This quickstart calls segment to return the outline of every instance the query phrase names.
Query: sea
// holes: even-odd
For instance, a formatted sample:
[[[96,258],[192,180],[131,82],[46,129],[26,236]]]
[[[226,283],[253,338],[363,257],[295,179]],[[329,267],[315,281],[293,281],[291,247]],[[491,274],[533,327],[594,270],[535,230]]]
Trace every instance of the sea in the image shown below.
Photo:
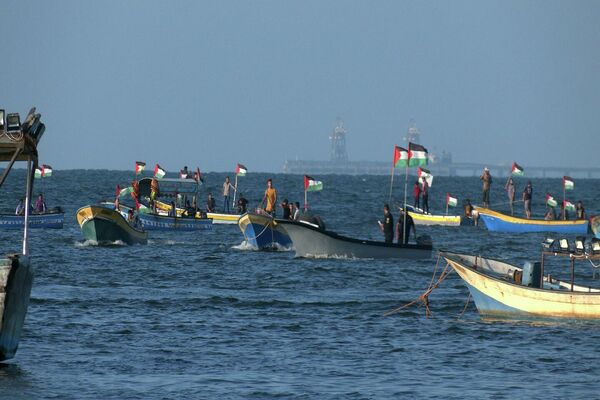
[[[427,260],[297,259],[293,251],[257,251],[248,247],[237,225],[214,225],[212,232],[150,232],[148,245],[98,246],[84,239],[74,216],[80,207],[114,197],[116,185],[126,186],[134,177],[133,172],[104,170],[55,170],[52,176],[35,182],[35,194],[44,191],[48,207],[61,206],[66,213],[63,230],[30,230],[30,251],[35,275],[27,317],[16,357],[0,366],[0,399],[375,399],[408,398],[477,399],[551,398],[587,399],[600,397],[600,322],[564,320],[496,321],[481,319],[460,277],[452,273],[429,295],[429,316],[420,302],[387,316],[383,315],[415,300],[428,288],[434,274],[445,266],[435,252],[444,249],[506,260],[517,265],[539,259],[544,233],[510,234],[488,232],[484,227],[417,227],[417,233],[432,236],[435,253]],[[384,203],[390,203],[395,218],[404,196],[404,176],[396,176],[390,191],[391,177],[326,175],[313,178],[323,181],[323,191],[308,193],[309,209],[321,216],[329,229],[350,237],[383,240],[377,221],[382,219]],[[238,188],[254,208],[260,203],[268,178],[272,178],[281,200],[304,202],[303,175],[251,173],[238,179]],[[448,212],[461,213],[461,203],[469,198],[473,204],[481,203],[481,181],[476,177],[435,177],[430,192],[431,212],[445,213],[446,193],[458,198],[459,207]],[[575,189],[566,193],[570,202],[582,201],[589,214],[600,213],[600,179],[575,179]],[[562,201],[562,180],[557,178],[531,179],[534,192],[533,215],[544,214],[546,191]],[[24,170],[13,170],[0,193],[1,207],[12,213],[24,191]],[[209,191],[216,195],[218,207],[222,207],[221,187],[225,173],[206,173],[200,194],[201,206]],[[0,231],[2,253],[20,252],[22,231]],[[503,178],[495,178],[491,192],[491,205],[498,210],[508,210]],[[576,281],[600,286],[589,262],[577,263]],[[569,279],[568,264],[557,262],[551,274]],[[515,177],[518,196],[529,178]],[[522,202],[516,203],[515,214],[523,215]]]

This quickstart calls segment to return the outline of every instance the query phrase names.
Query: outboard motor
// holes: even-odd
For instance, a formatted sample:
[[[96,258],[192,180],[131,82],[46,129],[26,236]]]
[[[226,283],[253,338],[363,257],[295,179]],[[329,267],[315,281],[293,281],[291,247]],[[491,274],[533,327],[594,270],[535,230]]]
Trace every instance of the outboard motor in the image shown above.
[[[540,288],[541,280],[541,262],[535,262],[533,263],[528,261],[524,263],[523,269],[522,284],[529,287],[536,288]]]

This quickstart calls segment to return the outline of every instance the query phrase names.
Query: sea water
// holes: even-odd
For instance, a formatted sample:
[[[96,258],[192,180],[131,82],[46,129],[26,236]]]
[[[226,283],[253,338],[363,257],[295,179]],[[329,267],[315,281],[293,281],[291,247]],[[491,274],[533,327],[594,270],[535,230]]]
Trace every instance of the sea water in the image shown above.
[[[55,171],[52,177],[36,182],[36,193],[43,189],[49,207],[63,206],[66,226],[61,230],[31,230],[30,248],[35,274],[30,305],[16,358],[0,367],[0,398],[170,398],[356,398],[558,398],[596,398],[598,394],[600,323],[569,321],[481,321],[461,279],[453,273],[430,296],[431,315],[426,319],[424,307],[411,307],[385,318],[384,313],[416,299],[428,287],[437,262],[435,254],[428,260],[299,259],[291,252],[257,252],[243,245],[244,238],[237,225],[215,225],[212,232],[151,232],[148,245],[100,247],[84,239],[74,216],[79,207],[113,197],[116,185],[130,182],[134,173],[119,171]],[[353,237],[382,240],[378,224],[389,195],[389,176],[315,176],[325,184],[322,192],[309,193],[310,208],[322,216],[329,229]],[[489,232],[483,227],[417,227],[417,233],[431,235],[434,247],[507,260],[520,266],[526,261],[539,259],[543,234],[506,234]],[[239,189],[255,208],[261,201],[268,177],[272,177],[280,199],[303,202],[303,176],[277,174],[249,174],[238,179]],[[446,193],[478,203],[482,194],[479,178],[434,178],[429,201],[433,212],[444,213]],[[600,212],[600,181],[576,179],[575,190],[566,194],[570,201],[582,200],[589,212]],[[534,190],[533,214],[542,215],[546,190],[559,200],[562,196],[561,179],[532,179]],[[12,211],[22,193],[23,171],[14,171],[0,194],[2,207]],[[223,202],[218,193],[226,174],[208,173],[201,189],[201,206],[209,190],[216,194],[218,206]],[[20,251],[20,232],[1,231],[2,254]],[[502,179],[498,177],[492,186],[491,204],[508,211]],[[395,218],[403,196],[403,181],[396,177],[391,204]],[[578,263],[576,273],[579,280],[596,285],[590,264]],[[553,275],[568,278],[567,264],[557,265]],[[527,178],[516,178],[517,194],[523,189]],[[516,204],[516,214],[522,215],[521,203]]]

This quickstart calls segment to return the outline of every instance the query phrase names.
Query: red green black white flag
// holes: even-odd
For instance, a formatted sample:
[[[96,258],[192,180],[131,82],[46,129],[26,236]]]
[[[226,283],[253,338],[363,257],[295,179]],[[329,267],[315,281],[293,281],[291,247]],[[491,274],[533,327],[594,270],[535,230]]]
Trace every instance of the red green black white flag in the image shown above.
[[[565,190],[573,190],[574,188],[574,182],[572,178],[567,176],[564,176],[563,179],[563,185]]]
[[[427,165],[428,157],[428,152],[426,148],[418,144],[409,143],[408,162],[409,167]]]
[[[247,172],[247,168],[243,165],[238,163],[236,169],[236,176],[245,176]]]
[[[523,176],[524,174],[524,169],[515,162],[513,162],[511,172],[512,175]]]
[[[136,160],[135,170],[135,174],[137,175],[144,171],[146,164],[145,162],[137,161]]]
[[[556,207],[557,205],[557,201],[551,196],[549,192],[547,192],[546,195],[546,204],[551,207]]]
[[[166,171],[159,166],[159,164],[156,164],[154,171],[154,175],[157,179],[161,179],[166,175]]]
[[[394,168],[403,167],[409,166],[408,165],[408,158],[409,160],[408,152],[407,150],[401,147],[397,146],[395,146],[394,151],[394,157],[393,164]]]

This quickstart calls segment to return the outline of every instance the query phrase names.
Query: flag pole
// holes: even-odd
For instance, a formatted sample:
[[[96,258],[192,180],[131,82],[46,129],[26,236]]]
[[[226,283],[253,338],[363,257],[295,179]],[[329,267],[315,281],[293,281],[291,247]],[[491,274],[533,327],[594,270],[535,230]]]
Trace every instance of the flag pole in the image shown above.
[[[563,220],[566,220],[566,194],[565,181],[563,176],[563,201],[562,205],[563,209]]]
[[[408,210],[406,209],[407,197],[407,192],[408,172],[411,156],[410,147],[410,143],[409,141],[408,152],[408,158],[405,170],[405,174],[404,197],[404,202],[403,207],[404,211],[403,226],[403,238],[402,240],[407,242],[409,238],[406,238],[406,223],[408,216]]]
[[[392,192],[393,188],[394,174],[395,170],[395,166],[393,165],[392,164],[391,175],[390,191],[389,194],[388,203],[391,203]]]
[[[307,191],[305,188],[304,193],[304,211],[306,211],[308,207],[307,198]]]
[[[447,192],[446,199],[446,217],[448,214],[448,205],[449,199],[449,195]]]
[[[235,207],[236,197],[237,192],[238,176],[237,171],[236,173],[234,189],[234,193],[233,197],[232,208]]]

